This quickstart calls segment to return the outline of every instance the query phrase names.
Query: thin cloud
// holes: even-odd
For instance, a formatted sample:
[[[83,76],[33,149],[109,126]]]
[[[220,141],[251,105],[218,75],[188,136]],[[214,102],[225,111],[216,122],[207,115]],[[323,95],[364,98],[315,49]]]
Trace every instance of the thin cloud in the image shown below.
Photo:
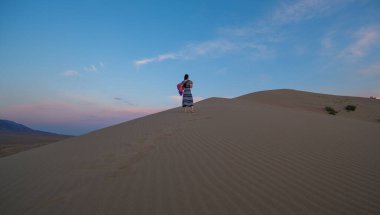
[[[283,24],[308,20],[325,16],[335,9],[336,9],[348,3],[353,2],[353,0],[298,0],[288,4],[284,4],[276,10],[272,17],[272,22],[279,24]]]
[[[98,70],[98,68],[94,65],[89,65],[91,66],[84,67],[84,71],[89,72],[97,72]]]
[[[354,37],[357,39],[351,44],[342,52],[342,56],[361,57],[366,56],[370,48],[377,44],[379,39],[379,28],[377,27],[364,27],[366,28],[362,28],[356,32],[355,31]]]
[[[114,101],[115,100],[125,103],[129,105],[134,106],[135,104],[131,102],[120,97],[114,97]]]
[[[200,56],[212,54],[216,55],[230,51],[236,48],[235,44],[225,40],[213,40],[205,42],[189,44],[177,52],[176,53],[164,54],[149,58],[145,58],[138,60],[133,63],[138,66],[139,66],[151,63],[160,62],[168,60],[173,60],[178,59],[176,60],[192,59]]]
[[[156,57],[148,58],[141,59],[134,62],[137,66],[145,65],[146,64],[155,62],[159,62],[171,59],[176,59],[178,58],[178,54],[163,54]]]
[[[104,68],[105,66],[106,65],[102,62],[99,62],[99,66],[95,66],[94,64],[88,65],[90,66],[83,67],[83,70],[67,70],[62,73],[63,76],[68,77],[76,77],[82,75],[83,75],[84,72],[91,73],[95,73],[99,71],[99,68]]]
[[[233,41],[225,39],[216,39],[198,43],[193,43],[189,44],[177,52],[175,53],[160,55],[156,57],[148,58],[141,59],[134,62],[135,65],[139,66],[151,63],[160,62],[171,59],[172,60],[185,60],[194,59],[198,57],[206,56],[211,57],[218,57],[227,54],[236,53],[240,53],[244,51],[256,57],[265,57],[270,56],[271,52],[267,46],[263,44],[253,43],[249,43],[237,41]]]
[[[80,73],[78,71],[74,70],[67,70],[63,72],[62,75],[66,77],[76,77],[80,75]]]

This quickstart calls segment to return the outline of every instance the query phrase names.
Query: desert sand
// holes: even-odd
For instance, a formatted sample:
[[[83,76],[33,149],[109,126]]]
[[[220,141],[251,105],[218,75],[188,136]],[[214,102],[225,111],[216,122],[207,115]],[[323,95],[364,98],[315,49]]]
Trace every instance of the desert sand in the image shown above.
[[[380,121],[380,100],[363,98],[327,95],[290,90],[274,90],[255,93],[232,99],[210,98],[196,103],[197,114],[183,113],[179,107],[103,129],[81,136],[36,148],[0,159],[0,214],[129,214],[133,215],[174,214],[216,214],[220,215],[251,214],[380,214]],[[324,111],[324,106],[332,106],[341,111],[333,117]],[[357,111],[347,112],[342,108],[348,104],[357,105]]]

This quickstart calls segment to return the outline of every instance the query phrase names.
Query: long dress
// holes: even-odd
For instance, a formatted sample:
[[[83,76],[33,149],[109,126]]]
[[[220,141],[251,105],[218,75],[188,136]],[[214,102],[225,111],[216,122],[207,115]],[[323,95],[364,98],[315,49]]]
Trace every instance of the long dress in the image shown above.
[[[190,84],[194,83],[190,80],[185,81],[187,80],[184,81],[181,83],[185,83],[182,102],[182,107],[192,107],[193,105],[193,97],[191,91]]]

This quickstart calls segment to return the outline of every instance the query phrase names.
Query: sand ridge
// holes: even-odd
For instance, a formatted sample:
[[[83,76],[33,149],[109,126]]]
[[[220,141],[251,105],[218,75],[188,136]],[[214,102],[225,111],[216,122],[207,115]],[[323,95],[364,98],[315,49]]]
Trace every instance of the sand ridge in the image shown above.
[[[380,146],[378,142],[380,135],[380,123],[363,118],[337,117],[307,108],[310,103],[307,98],[297,99],[297,107],[285,106],[280,100],[276,106],[276,99],[266,102],[241,97],[234,99],[211,98],[197,103],[197,114],[183,114],[179,108],[169,110],[56,143],[0,159],[0,214],[380,214]],[[293,92],[265,92],[288,96]],[[373,106],[379,108],[377,102]]]

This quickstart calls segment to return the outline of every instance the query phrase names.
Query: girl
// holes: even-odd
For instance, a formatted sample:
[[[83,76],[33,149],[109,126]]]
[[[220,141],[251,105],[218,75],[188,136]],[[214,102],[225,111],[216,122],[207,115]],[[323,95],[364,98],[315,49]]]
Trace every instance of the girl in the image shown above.
[[[182,106],[184,109],[185,114],[187,112],[187,108],[190,108],[192,113],[194,113],[193,99],[191,91],[192,86],[193,88],[193,83],[190,79],[189,81],[189,75],[185,73],[184,80],[182,83],[182,85],[184,89],[182,102]]]

